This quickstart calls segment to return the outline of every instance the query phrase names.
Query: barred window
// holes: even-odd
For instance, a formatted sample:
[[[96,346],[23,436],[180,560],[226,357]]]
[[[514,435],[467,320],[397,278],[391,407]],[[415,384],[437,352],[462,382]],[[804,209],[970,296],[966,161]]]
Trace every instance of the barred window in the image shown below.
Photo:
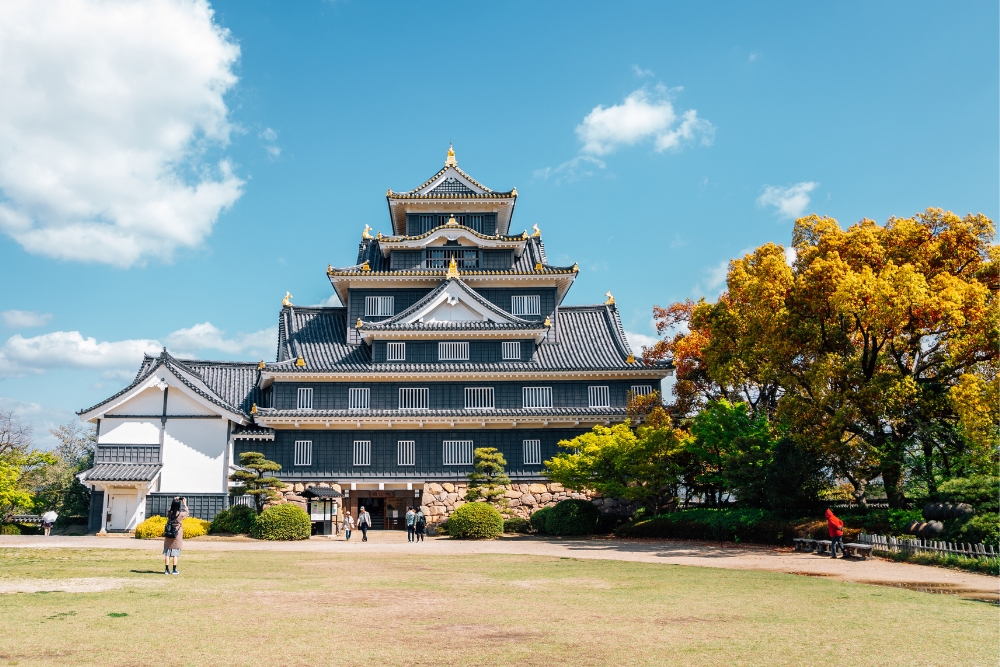
[[[607,386],[588,386],[589,402],[589,408],[610,408],[609,387]]]
[[[299,388],[297,394],[297,408],[301,410],[311,410],[313,407],[313,388]]]
[[[386,361],[405,361],[405,342],[388,342],[386,348]]]
[[[630,392],[633,397],[644,396],[651,394],[653,391],[652,385],[632,385]]]
[[[466,409],[494,409],[494,387],[467,387],[465,390],[465,405]]]
[[[539,465],[542,463],[541,456],[540,440],[534,439],[536,440],[523,440],[523,461],[525,465]]]
[[[294,466],[311,466],[312,450],[312,441],[295,441],[294,446]]]
[[[517,340],[512,342],[502,342],[502,356],[503,360],[521,360],[521,343]]]
[[[366,410],[370,408],[370,388],[349,388],[349,410]]]
[[[523,408],[552,408],[552,387],[523,387]]]
[[[540,315],[540,295],[517,295],[512,297],[512,314],[517,315]]]
[[[365,316],[389,316],[393,315],[394,307],[394,297],[390,296],[365,296]]]
[[[371,441],[367,440],[361,440],[353,442],[353,466],[369,466],[371,461]]]
[[[411,440],[400,440],[397,444],[398,461],[397,462],[399,466],[415,466],[415,441]]]
[[[429,405],[429,388],[399,388],[399,409],[428,409]]]
[[[473,441],[469,440],[462,440],[460,441],[443,441],[443,465],[449,466],[468,465],[472,465],[473,461]]]
[[[469,360],[469,342],[439,342],[439,361],[465,361]]]

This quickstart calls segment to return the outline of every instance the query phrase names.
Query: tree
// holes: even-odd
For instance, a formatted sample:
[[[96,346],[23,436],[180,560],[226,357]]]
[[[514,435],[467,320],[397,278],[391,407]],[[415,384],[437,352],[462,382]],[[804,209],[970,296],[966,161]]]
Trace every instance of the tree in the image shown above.
[[[491,447],[485,448],[476,448],[473,453],[474,471],[468,475],[469,484],[465,499],[470,502],[483,501],[496,505],[504,505],[506,488],[510,483],[510,479],[505,473],[506,460],[499,450]]]
[[[240,456],[240,465],[241,469],[231,474],[228,479],[239,484],[229,492],[233,495],[249,495],[253,497],[255,504],[255,508],[258,514],[262,512],[266,503],[279,497],[276,487],[282,487],[284,482],[273,476],[266,476],[266,473],[281,471],[281,464],[265,459],[263,454],[258,452],[242,452]]]
[[[90,500],[90,490],[77,479],[76,475],[93,466],[96,441],[96,425],[84,425],[74,420],[49,431],[60,443],[51,451],[56,460],[55,464],[45,469],[36,491],[36,509],[44,510],[53,509],[59,513],[61,522],[74,518],[82,518],[88,516]]]
[[[0,411],[0,521],[8,521],[13,514],[28,511],[36,507],[33,491],[45,468],[56,463],[56,458],[52,454],[34,449],[31,440],[32,431],[30,425],[23,424],[12,411]]]

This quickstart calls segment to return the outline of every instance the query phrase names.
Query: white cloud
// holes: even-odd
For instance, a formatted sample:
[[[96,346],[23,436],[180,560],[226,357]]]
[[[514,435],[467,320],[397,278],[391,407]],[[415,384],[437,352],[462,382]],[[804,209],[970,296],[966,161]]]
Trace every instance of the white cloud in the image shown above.
[[[709,299],[714,299],[722,292],[726,285],[726,280],[728,273],[730,260],[726,259],[721,261],[716,265],[705,270],[703,277],[695,286],[693,292],[694,296],[704,296]]]
[[[333,293],[326,299],[317,304],[314,304],[315,307],[344,307],[336,293]]]
[[[633,63],[632,69],[636,77],[642,78],[651,77],[655,75],[653,71],[649,69],[644,69]]]
[[[714,126],[708,121],[697,116],[697,111],[692,109],[678,114],[668,96],[670,92],[662,86],[657,86],[653,95],[644,87],[628,95],[622,103],[606,107],[598,104],[575,130],[583,145],[582,149],[586,154],[605,155],[622,146],[628,146],[652,139],[656,150],[661,152],[670,149],[676,149],[683,143],[699,139],[703,145],[710,145],[714,138]]]
[[[606,165],[602,160],[589,156],[578,156],[555,167],[548,167],[534,171],[533,176],[545,180],[553,178],[555,183],[572,182],[591,176],[595,173],[595,169],[605,169]]]
[[[273,129],[268,127],[260,133],[260,137],[266,141],[270,142],[274,142],[277,138],[277,133]]]
[[[628,342],[633,351],[637,354],[641,354],[642,349],[645,347],[653,347],[659,340],[657,337],[625,330],[625,335]]]
[[[277,338],[277,327],[246,334],[241,333],[232,338],[224,337],[225,331],[219,329],[209,322],[204,322],[191,327],[178,330],[168,335],[166,341],[168,348],[177,350],[176,354],[187,357],[194,356],[192,351],[207,350],[216,350],[232,355],[260,354],[266,355],[273,353]]]
[[[8,310],[1,313],[5,326],[9,328],[25,328],[42,326],[50,320],[52,315],[48,313],[41,313],[32,311]]]
[[[748,62],[755,62],[760,56],[760,54],[756,52],[750,52],[749,56],[748,57]]]
[[[97,341],[94,337],[85,338],[77,331],[59,331],[29,338],[25,338],[18,334],[11,337],[0,348],[0,378],[41,373],[47,370],[63,368],[101,370],[136,369],[144,353],[154,354],[160,352],[161,344],[154,340]]]
[[[0,410],[10,411],[15,413],[21,421],[32,427],[32,441],[35,446],[44,450],[50,450],[59,444],[57,439],[49,433],[50,429],[55,429],[59,426],[71,422],[76,422],[77,416],[70,411],[56,407],[33,402],[27,402],[11,398],[0,396]]]
[[[281,153],[281,148],[273,143],[277,141],[277,132],[271,128],[267,128],[259,134],[259,137],[267,143],[264,148],[268,155],[272,159],[277,159]]]
[[[784,253],[786,264],[789,266],[793,266],[797,258],[797,251],[794,246],[790,246],[784,249]]]
[[[151,0],[137,4],[94,0],[10,1],[0,4],[0,183],[0,228],[30,252],[65,260],[91,261],[125,267],[153,258],[169,260],[177,249],[197,247],[210,232],[220,212],[238,200],[244,184],[225,159],[212,163],[206,151],[226,144],[232,131],[224,96],[238,81],[232,70],[241,52],[229,32],[215,23],[213,11],[205,0]]]
[[[758,206],[774,206],[777,210],[780,217],[794,219],[802,216],[810,202],[809,194],[820,184],[816,182],[801,182],[791,186],[785,187],[765,185],[761,194],[756,201]]]

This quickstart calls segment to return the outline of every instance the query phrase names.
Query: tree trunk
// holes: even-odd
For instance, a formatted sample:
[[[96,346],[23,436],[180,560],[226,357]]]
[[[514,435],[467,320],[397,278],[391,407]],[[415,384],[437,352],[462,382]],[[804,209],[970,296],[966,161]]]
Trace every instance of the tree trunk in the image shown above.
[[[924,458],[925,476],[929,494],[933,496],[937,492],[933,469],[933,458],[934,450],[933,443],[924,438],[922,445]]]
[[[906,500],[903,488],[903,467],[901,463],[884,461],[882,467],[881,472],[889,507],[895,509],[906,509]]]

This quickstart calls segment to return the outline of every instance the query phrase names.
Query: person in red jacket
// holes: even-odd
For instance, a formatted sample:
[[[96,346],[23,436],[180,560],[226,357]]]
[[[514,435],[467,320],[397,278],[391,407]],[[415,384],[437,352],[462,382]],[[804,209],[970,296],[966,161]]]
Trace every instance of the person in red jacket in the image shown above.
[[[829,533],[831,541],[831,556],[836,559],[837,547],[839,545],[842,556],[846,557],[843,544],[843,532],[844,522],[835,516],[831,509],[827,508],[825,515],[827,520]]]

